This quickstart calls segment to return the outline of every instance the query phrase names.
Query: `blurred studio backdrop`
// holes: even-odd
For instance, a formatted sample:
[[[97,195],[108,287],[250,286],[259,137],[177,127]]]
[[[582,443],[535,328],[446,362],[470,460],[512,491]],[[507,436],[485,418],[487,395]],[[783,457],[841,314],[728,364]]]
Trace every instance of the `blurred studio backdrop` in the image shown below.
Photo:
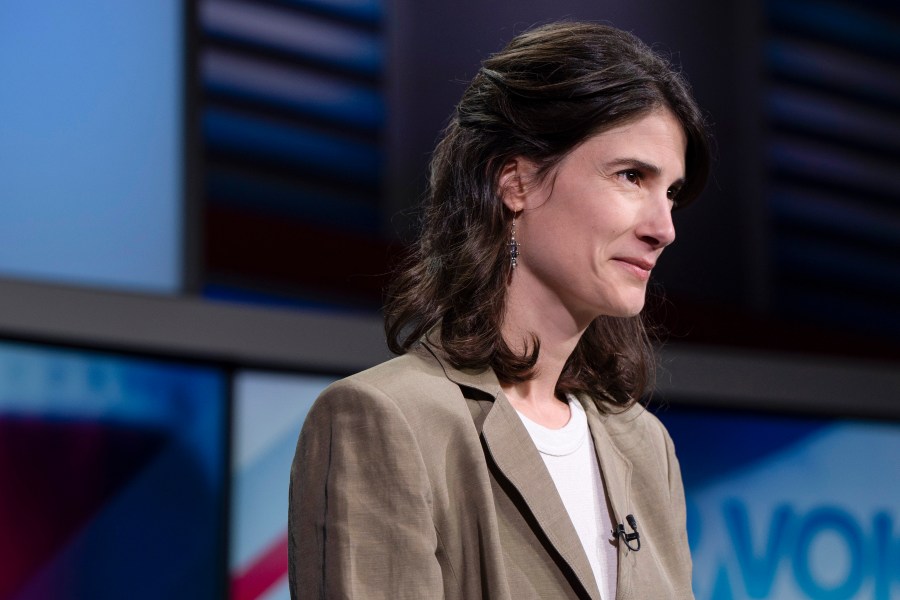
[[[714,177],[700,202],[675,217],[680,237],[659,265],[653,315],[670,332],[661,352],[660,388],[648,404],[671,430],[683,466],[698,600],[900,599],[900,83],[900,5],[890,0],[635,0],[624,2],[593,0],[156,0],[152,2],[7,0],[0,4],[0,563],[0,599],[287,598],[286,520],[288,470],[298,432],[311,401],[328,382],[387,358],[378,310],[386,274],[415,229],[414,207],[423,190],[428,156],[452,108],[482,58],[531,25],[563,18],[606,21],[633,32],[682,66],[711,122],[718,148]]]

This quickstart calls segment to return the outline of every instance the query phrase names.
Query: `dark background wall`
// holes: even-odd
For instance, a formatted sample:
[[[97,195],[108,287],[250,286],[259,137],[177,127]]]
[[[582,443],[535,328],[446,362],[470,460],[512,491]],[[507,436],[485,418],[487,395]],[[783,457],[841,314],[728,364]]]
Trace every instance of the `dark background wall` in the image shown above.
[[[678,339],[843,354],[896,356],[900,320],[898,288],[900,277],[900,146],[890,140],[899,132],[900,96],[896,86],[879,82],[900,77],[900,10],[884,2],[847,3],[794,0],[779,2],[697,1],[682,3],[641,1],[626,3],[566,1],[551,2],[429,3],[396,0],[387,19],[390,45],[387,75],[388,118],[385,229],[392,236],[409,225],[403,210],[415,204],[422,192],[427,159],[459,96],[485,56],[501,48],[511,37],[533,25],[559,19],[582,19],[606,22],[633,32],[683,69],[708,117],[716,147],[713,176],[701,201],[676,216],[678,240],[663,258],[656,275],[670,301],[651,309]]]

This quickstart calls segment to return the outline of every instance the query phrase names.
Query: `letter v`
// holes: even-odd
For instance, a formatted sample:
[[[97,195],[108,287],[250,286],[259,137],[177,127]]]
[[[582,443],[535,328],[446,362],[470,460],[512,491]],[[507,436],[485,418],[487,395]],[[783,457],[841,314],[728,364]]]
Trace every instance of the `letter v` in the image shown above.
[[[793,512],[788,505],[780,505],[773,513],[763,554],[758,556],[754,548],[747,509],[743,502],[732,500],[723,503],[724,519],[734,547],[735,553],[748,596],[752,598],[768,598],[774,582],[779,563],[787,552],[786,546],[789,530],[794,520]]]

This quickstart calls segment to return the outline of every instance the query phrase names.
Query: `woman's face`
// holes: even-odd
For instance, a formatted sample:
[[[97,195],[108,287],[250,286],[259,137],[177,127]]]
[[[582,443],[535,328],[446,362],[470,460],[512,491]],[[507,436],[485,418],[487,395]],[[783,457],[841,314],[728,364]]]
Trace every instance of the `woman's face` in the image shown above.
[[[518,240],[522,245],[511,285],[514,301],[528,303],[551,319],[555,307],[561,307],[584,327],[598,315],[634,316],[643,308],[649,276],[664,248],[674,241],[675,233],[671,213],[678,190],[685,176],[686,137],[680,124],[668,110],[661,109],[591,137],[571,151],[541,183],[528,185],[527,171],[535,169],[526,161],[519,161],[518,192],[504,193],[504,200],[511,209],[522,210],[516,222]]]

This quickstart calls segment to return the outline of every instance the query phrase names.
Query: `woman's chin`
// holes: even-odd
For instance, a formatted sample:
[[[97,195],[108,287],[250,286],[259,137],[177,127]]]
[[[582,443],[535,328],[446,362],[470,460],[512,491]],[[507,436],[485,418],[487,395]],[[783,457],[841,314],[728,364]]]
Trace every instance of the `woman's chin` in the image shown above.
[[[627,318],[636,316],[640,314],[644,307],[645,303],[643,297],[642,299],[629,302],[624,302],[614,305],[606,306],[600,314],[607,316],[619,318]]]

